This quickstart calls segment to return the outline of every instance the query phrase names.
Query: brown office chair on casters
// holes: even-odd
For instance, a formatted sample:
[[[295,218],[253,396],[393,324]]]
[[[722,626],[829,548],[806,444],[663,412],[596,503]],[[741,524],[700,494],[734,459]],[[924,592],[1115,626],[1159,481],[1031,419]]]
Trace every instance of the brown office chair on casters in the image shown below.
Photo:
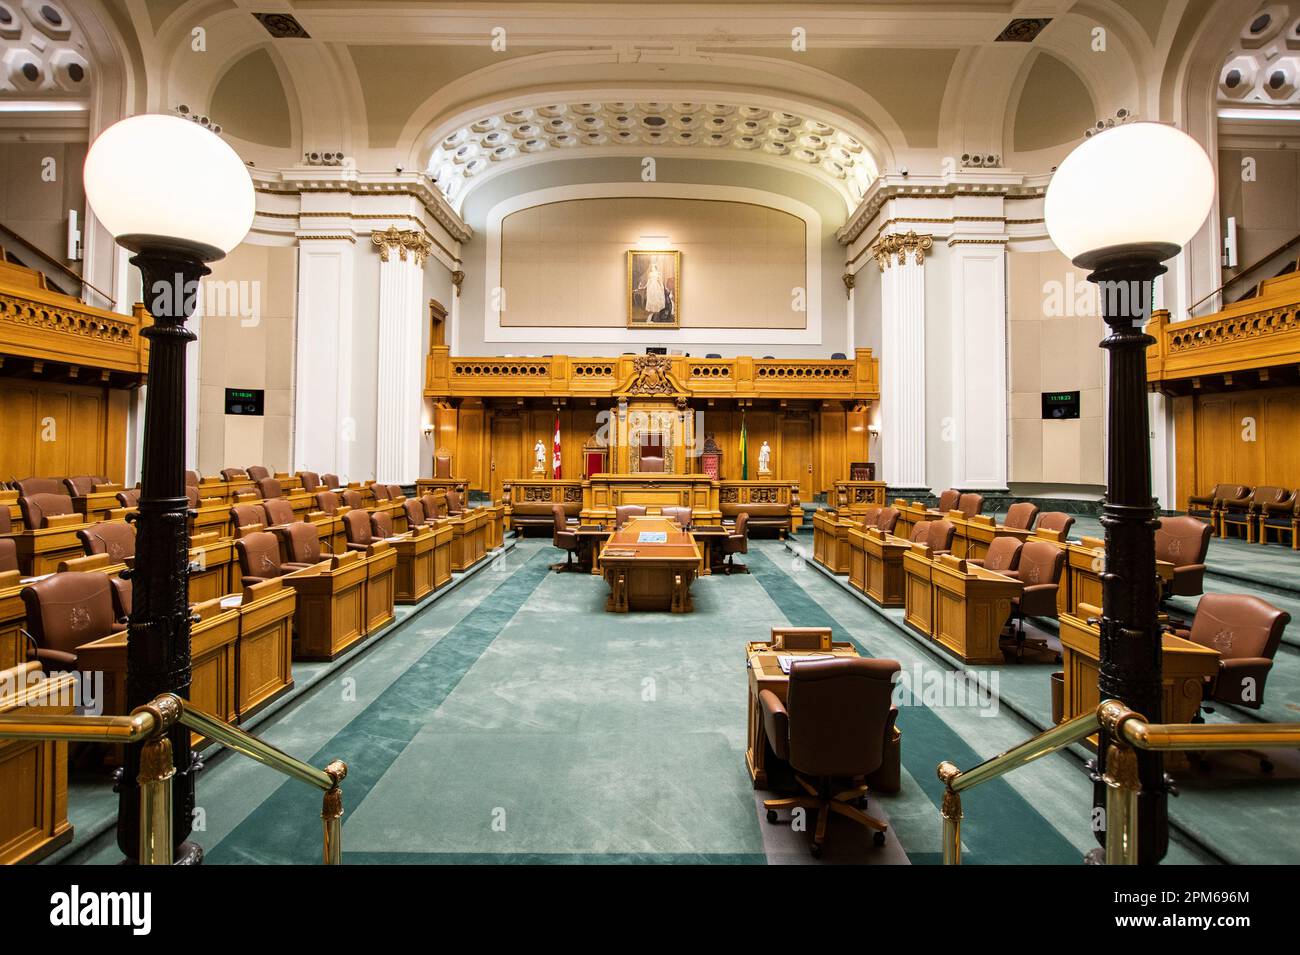
[[[285,498],[272,498],[264,501],[261,506],[266,518],[268,527],[293,523],[295,519],[292,504]]]
[[[747,573],[749,569],[744,565],[735,563],[734,558],[737,553],[743,554],[747,553],[747,524],[749,517],[748,512],[742,512],[737,515],[734,529],[722,542],[722,551],[726,558],[725,567],[728,575],[734,572]]]
[[[264,466],[251,466],[246,469],[247,477],[255,482],[260,481],[267,478],[272,477],[271,471]]]
[[[20,594],[25,608],[27,630],[36,645],[35,656],[49,669],[76,669],[78,647],[123,629],[125,625],[119,620],[113,594],[113,586],[108,576],[97,572],[62,572],[50,576],[24,587]]]
[[[1014,646],[1005,648],[1004,655],[1018,660],[1022,657],[1026,643],[1024,621],[1027,616],[1056,617],[1058,589],[1065,562],[1065,551],[1050,542],[1029,540],[1022,544],[1016,576],[1025,584],[1021,595],[1011,601],[1014,624],[1013,636]],[[1044,641],[1032,641],[1038,650],[1046,645]]]
[[[980,566],[1008,577],[1018,578],[1018,567],[1023,543],[1017,538],[1012,537],[999,537],[990,542],[985,558],[967,558],[967,564]]]
[[[1211,536],[1209,525],[1193,517],[1162,517],[1155,533],[1156,558],[1174,564],[1173,577],[1165,587],[1164,596],[1197,596],[1203,593],[1203,579],[1206,568],[1205,563]]]
[[[892,506],[882,507],[877,515],[874,525],[877,529],[887,534],[893,534],[900,515],[898,510]]]
[[[305,522],[299,522],[276,527],[274,533],[282,547],[287,559],[281,563],[281,567],[294,570],[310,567],[331,555],[322,549],[320,536],[316,526]]]
[[[1019,502],[1010,506],[1005,517],[1004,526],[1012,529],[1031,530],[1039,513],[1039,507],[1031,502]]]
[[[1053,531],[1060,535],[1062,541],[1067,540],[1069,532],[1075,522],[1075,518],[1063,512],[1045,512],[1040,515],[1037,525],[1037,531]]]
[[[328,490],[333,490],[342,486],[338,475],[326,473],[321,475],[321,482],[323,487]]]
[[[572,569],[574,555],[578,548],[578,541],[577,534],[568,524],[565,509],[562,504],[556,504],[552,506],[553,521],[553,532],[552,545],[566,551],[566,562],[549,565],[551,570],[560,571],[567,571]]]
[[[135,525],[120,521],[94,523],[76,532],[86,556],[106,553],[115,564],[135,556],[136,540]]]
[[[692,511],[691,507],[671,506],[661,508],[661,516],[667,519],[675,521],[682,529],[686,529],[691,526],[692,518]]]
[[[1205,683],[1202,699],[1253,709],[1262,707],[1265,683],[1291,615],[1252,595],[1210,593],[1200,598],[1190,630],[1176,631],[1177,635],[1203,646],[1216,650],[1220,655],[1219,672]],[[1263,754],[1255,751],[1246,751],[1258,758],[1262,771],[1271,772],[1274,764]]]
[[[759,699],[767,739],[777,757],[788,762],[806,795],[764,801],[768,822],[777,822],[779,810],[801,808],[818,813],[810,852],[818,857],[825,841],[830,814],[838,814],[874,830],[873,841],[878,846],[884,845],[887,824],[865,813],[866,786],[859,786],[835,794],[834,781],[866,776],[878,770],[883,762],[886,736],[891,735],[897,710],[892,704],[893,678],[901,666],[894,660],[860,658],[796,661],[791,667],[787,701],[783,704],[773,691],[762,690]]]
[[[943,490],[940,495],[937,510],[945,514],[949,511],[957,508],[962,493],[956,489],[950,489]]]
[[[309,471],[300,471],[296,473],[301,482],[303,490],[309,493],[313,493],[317,491],[321,488],[321,479],[318,473]]]

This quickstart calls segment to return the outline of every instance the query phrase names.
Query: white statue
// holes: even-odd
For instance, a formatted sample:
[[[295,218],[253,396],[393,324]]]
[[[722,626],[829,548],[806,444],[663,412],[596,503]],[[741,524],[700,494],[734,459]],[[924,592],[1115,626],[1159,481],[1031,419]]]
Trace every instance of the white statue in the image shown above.
[[[535,462],[534,473],[543,473],[545,470],[545,447],[540,437],[534,446]]]
[[[764,440],[759,451],[758,460],[759,474],[765,474],[770,472],[770,464],[771,450],[768,442]]]

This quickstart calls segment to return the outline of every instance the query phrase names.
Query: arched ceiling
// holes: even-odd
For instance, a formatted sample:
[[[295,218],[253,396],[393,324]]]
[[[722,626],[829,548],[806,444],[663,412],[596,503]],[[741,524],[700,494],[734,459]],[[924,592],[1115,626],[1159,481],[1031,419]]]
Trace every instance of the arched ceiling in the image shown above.
[[[1200,25],[1235,0],[945,0],[777,2],[521,2],[450,4],[426,0],[277,0],[272,14],[245,0],[77,0],[99,24],[114,24],[124,86],[136,92],[122,111],[169,111],[182,103],[222,124],[246,158],[265,169],[300,164],[305,152],[342,152],[362,170],[428,169],[456,203],[479,183],[525,163],[583,154],[673,155],[779,165],[811,175],[836,189],[850,211],[875,176],[907,168],[936,174],[962,153],[1019,157],[1031,175],[1051,168],[1087,109],[1099,121],[1122,109],[1143,118],[1162,118],[1177,59],[1199,36]],[[1069,89],[1069,95],[1053,110],[1053,91]],[[0,0],[15,9],[34,0]]]
[[[1292,3],[1263,3],[1253,12],[1243,11],[1239,30],[1232,48],[1225,59],[1218,78],[1218,101],[1221,107],[1260,109],[1294,108],[1300,104],[1300,2]]]

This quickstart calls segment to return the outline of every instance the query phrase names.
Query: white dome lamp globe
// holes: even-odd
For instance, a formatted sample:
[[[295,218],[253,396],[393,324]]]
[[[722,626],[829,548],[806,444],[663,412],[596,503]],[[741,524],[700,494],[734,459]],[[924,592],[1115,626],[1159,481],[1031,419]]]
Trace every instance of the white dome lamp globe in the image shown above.
[[[254,189],[247,168],[232,148],[213,132],[177,115],[144,114],[127,118],[105,129],[89,148],[83,171],[88,202],[100,221],[121,245],[134,252],[166,252],[207,263],[219,259],[241,242],[251,226],[255,209]]]
[[[1055,171],[1047,191],[1044,210],[1047,230],[1054,243],[1075,265],[1093,270],[1117,266],[1155,265],[1177,254],[1201,227],[1210,211],[1215,192],[1214,171],[1209,157],[1194,139],[1171,126],[1152,122],[1135,122],[1103,131],[1074,149]],[[1164,271],[1157,267],[1151,277]]]

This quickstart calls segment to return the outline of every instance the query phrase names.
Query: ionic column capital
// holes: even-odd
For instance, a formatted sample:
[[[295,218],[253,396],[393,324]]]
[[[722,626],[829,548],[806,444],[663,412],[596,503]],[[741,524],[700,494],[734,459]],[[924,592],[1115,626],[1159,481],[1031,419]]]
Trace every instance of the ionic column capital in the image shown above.
[[[891,234],[880,237],[870,249],[870,254],[874,256],[881,271],[886,270],[891,264],[905,264],[910,255],[916,265],[924,264],[925,252],[933,247],[933,236],[929,234],[918,234],[911,230],[903,234]]]
[[[433,249],[432,243],[424,233],[416,230],[400,230],[394,225],[385,230],[372,232],[371,244],[379,253],[382,262],[390,262],[390,254],[396,250],[400,261],[407,261],[408,254],[413,254],[417,267],[422,267],[427,256],[431,254]]]

